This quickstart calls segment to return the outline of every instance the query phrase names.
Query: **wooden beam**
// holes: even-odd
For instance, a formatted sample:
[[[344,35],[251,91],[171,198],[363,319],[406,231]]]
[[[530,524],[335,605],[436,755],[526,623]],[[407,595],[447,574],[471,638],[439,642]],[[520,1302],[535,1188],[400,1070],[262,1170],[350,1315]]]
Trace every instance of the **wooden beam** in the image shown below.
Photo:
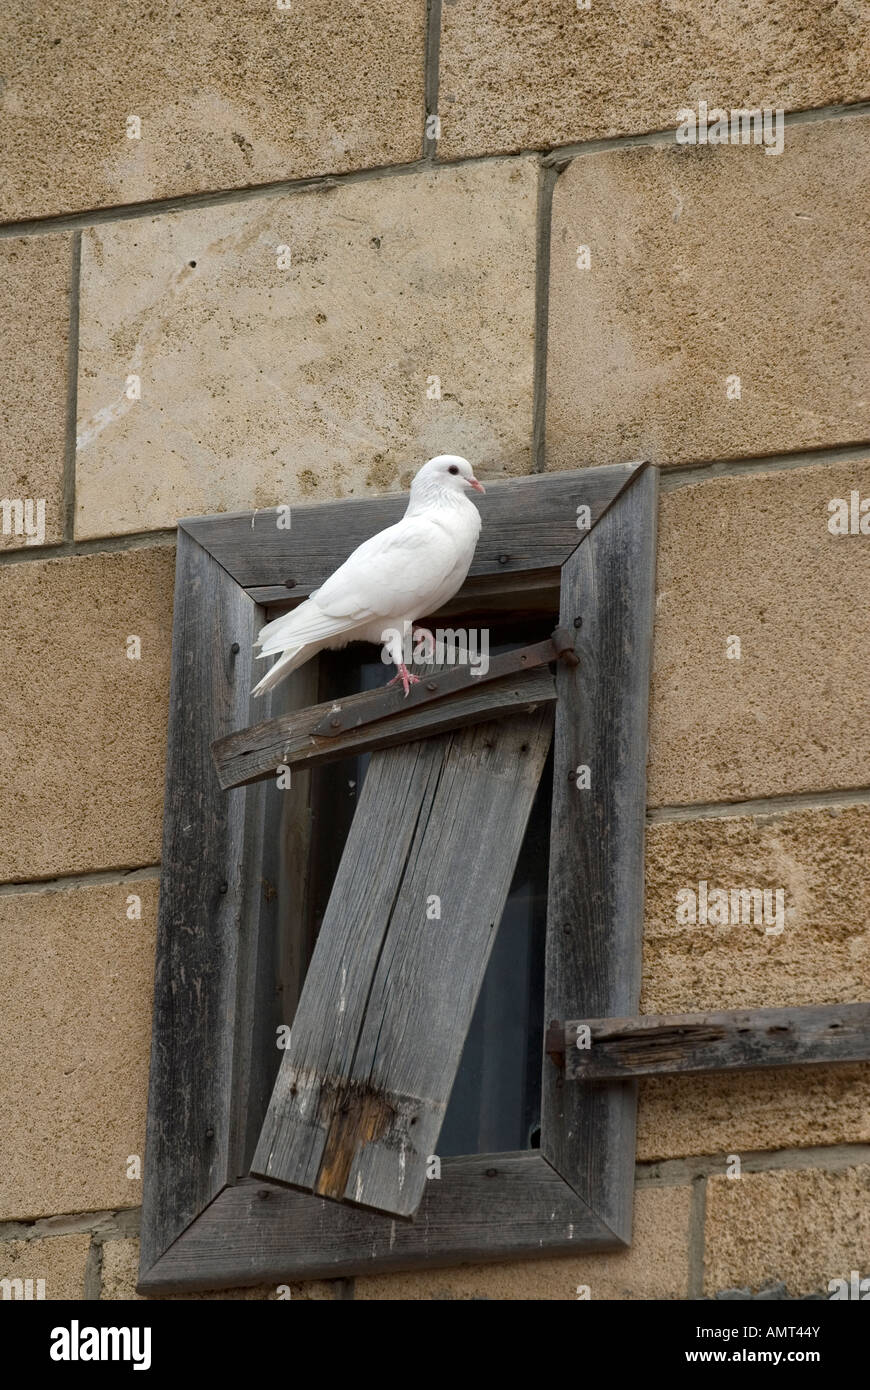
[[[225,1189],[140,1279],[139,1291],[152,1294],[268,1283],[276,1285],[300,1278],[327,1278],[386,1270],[447,1267],[466,1262],[497,1261],[621,1248],[621,1243],[558,1176],[536,1151],[442,1158],[440,1175],[428,1180],[416,1220],[410,1223],[248,1178]]]
[[[870,1002],[672,1015],[656,1015],[568,1022],[548,1034],[548,1050],[552,1053],[560,1041],[564,1050],[565,1076],[567,1080],[600,1081],[660,1074],[738,1070],[870,1060]]]
[[[399,1216],[414,1214],[425,1190],[427,1157],[436,1151],[437,1139],[551,738],[553,713],[547,708],[500,725],[487,724],[380,752],[372,758],[317,942],[252,1167],[254,1175]]]
[[[210,754],[210,742],[250,717],[251,644],[263,614],[198,542],[182,532],[178,539],[162,861],[155,974],[154,1019],[149,1092],[142,1234],[142,1268],[146,1269],[237,1173],[244,1158],[247,1108],[258,1067],[253,1021],[263,1016],[256,1006],[258,941],[275,929],[276,906],[266,901],[260,887],[265,788],[224,793],[218,785]]]
[[[424,665],[422,679],[406,694],[394,683],[323,704],[245,728],[214,742],[212,752],[221,785],[227,788],[267,778],[282,763],[289,766],[329,761],[348,754],[388,747],[417,735],[426,736],[508,713],[527,703],[553,703],[556,689],[551,679],[526,682],[525,676],[559,659],[575,667],[574,630],[557,628],[550,639],[494,656],[485,670],[474,671],[467,666]]]
[[[269,779],[280,765],[303,769],[356,754],[378,751],[407,741],[445,733],[459,727],[511,716],[556,702],[555,679],[545,667],[530,672],[507,676],[480,688],[466,689],[428,706],[397,709],[393,715],[371,724],[363,724],[333,738],[314,737],[313,728],[333,707],[333,701],[250,727],[215,742],[211,748],[220,785],[226,789]],[[342,701],[345,710],[355,702],[364,709],[368,691]]]
[[[657,472],[649,469],[639,474],[563,566],[560,625],[575,628],[580,665],[574,669],[558,667],[546,959],[545,1020],[632,1013],[638,1008],[643,924],[645,789],[648,696],[655,584]],[[630,1235],[635,1159],[635,1088],[629,1083],[591,1088],[571,1087],[545,1057],[543,1079],[541,1153],[623,1240]]]
[[[468,577],[456,596],[432,614],[420,614],[420,621],[429,627],[458,616],[477,618],[479,614],[514,613],[521,609],[523,613],[558,614],[560,566],[542,570],[518,570],[507,575],[496,573]],[[289,589],[283,584],[278,586],[247,586],[248,595],[257,603],[270,606],[270,616],[277,616],[278,610],[294,608],[308,596],[310,588],[301,585]]]
[[[400,519],[407,507],[407,493],[393,496],[347,500],[340,504],[340,526],[336,503],[293,506],[291,529],[278,529],[276,509],[184,519],[179,525],[202,544],[242,587],[282,592],[288,598],[299,599],[319,587],[361,542]],[[487,485],[487,492],[477,503],[484,522],[470,574],[506,577],[526,571],[558,568],[589,532],[578,528],[578,506],[588,506],[593,527],[644,463],[627,463],[547,475],[532,475]]]

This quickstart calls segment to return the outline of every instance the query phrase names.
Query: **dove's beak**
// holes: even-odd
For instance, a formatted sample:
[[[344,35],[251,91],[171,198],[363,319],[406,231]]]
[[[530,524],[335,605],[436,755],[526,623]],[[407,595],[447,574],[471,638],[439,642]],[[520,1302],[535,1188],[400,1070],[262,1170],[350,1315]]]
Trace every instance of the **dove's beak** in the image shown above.
[[[469,481],[471,487],[478,492],[485,495],[485,488],[476,478],[472,477]]]

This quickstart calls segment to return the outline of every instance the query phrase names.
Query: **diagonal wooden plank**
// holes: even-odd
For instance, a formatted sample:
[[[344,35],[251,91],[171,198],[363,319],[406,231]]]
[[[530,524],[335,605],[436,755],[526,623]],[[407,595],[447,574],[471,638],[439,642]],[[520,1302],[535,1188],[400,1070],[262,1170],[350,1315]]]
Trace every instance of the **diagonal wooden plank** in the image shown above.
[[[397,704],[390,717],[353,727],[333,738],[316,737],[313,730],[336,705],[332,701],[261,723],[216,740],[211,749],[221,787],[230,788],[271,777],[280,763],[293,768],[309,767],[355,754],[380,750],[413,739],[445,733],[455,728],[501,718],[556,701],[555,682],[549,670],[545,667],[522,672],[510,673],[482,686],[477,684],[427,706]],[[345,698],[340,706],[343,713],[358,711],[362,717],[379,692],[365,692]]]
[[[651,467],[640,473],[563,567],[560,625],[576,625],[579,667],[558,669],[548,916],[545,1015],[546,1021],[636,1013],[640,986],[643,915],[643,863],[648,696],[654,601],[657,474]],[[544,1059],[541,1152],[578,1194],[625,1240],[630,1232],[635,1154],[635,1086],[629,1082],[590,1086],[567,1082],[548,1057]]]
[[[552,710],[546,709],[498,724],[485,724],[373,755],[292,1028],[292,1043],[283,1060],[251,1170],[256,1175],[396,1215],[409,1217],[417,1208],[425,1186],[427,1157],[433,1152],[551,738]]]
[[[275,589],[274,598],[300,599],[319,586],[360,542],[400,519],[407,505],[407,493],[394,496],[294,507],[289,529],[278,528],[276,510],[186,518],[179,524],[200,542],[242,587],[256,589],[258,601],[265,601],[268,590]],[[477,501],[484,522],[470,576],[499,575],[501,584],[513,574],[559,567],[587,532],[578,528],[578,506],[588,506],[590,527],[595,524],[643,464],[633,462],[545,475],[533,475],[487,485],[487,493]]]

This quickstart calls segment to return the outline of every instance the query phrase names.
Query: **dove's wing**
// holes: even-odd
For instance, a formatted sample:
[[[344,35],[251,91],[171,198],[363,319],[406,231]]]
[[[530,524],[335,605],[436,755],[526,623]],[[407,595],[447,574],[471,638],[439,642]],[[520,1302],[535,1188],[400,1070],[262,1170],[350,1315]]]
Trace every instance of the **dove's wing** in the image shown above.
[[[407,517],[362,543],[303,605],[262,628],[258,641],[261,655],[324,640],[383,617],[394,619],[424,611],[432,595],[438,592],[458,563],[458,548],[445,528],[422,516]]]
[[[318,606],[335,617],[350,617],[357,624],[379,617],[390,617],[412,612],[441,586],[456,564],[457,546],[444,527],[423,516],[406,518],[364,542],[316,593]]]

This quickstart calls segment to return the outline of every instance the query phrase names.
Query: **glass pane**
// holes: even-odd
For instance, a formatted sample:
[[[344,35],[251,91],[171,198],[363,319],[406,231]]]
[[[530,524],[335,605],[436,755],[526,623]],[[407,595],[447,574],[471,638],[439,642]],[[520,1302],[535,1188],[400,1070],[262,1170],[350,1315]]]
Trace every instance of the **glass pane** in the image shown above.
[[[489,962],[437,1147],[440,1156],[510,1151],[538,1147],[543,1045],[543,1004],[550,805],[552,786],[552,750],[533,807],[510,892]]]

